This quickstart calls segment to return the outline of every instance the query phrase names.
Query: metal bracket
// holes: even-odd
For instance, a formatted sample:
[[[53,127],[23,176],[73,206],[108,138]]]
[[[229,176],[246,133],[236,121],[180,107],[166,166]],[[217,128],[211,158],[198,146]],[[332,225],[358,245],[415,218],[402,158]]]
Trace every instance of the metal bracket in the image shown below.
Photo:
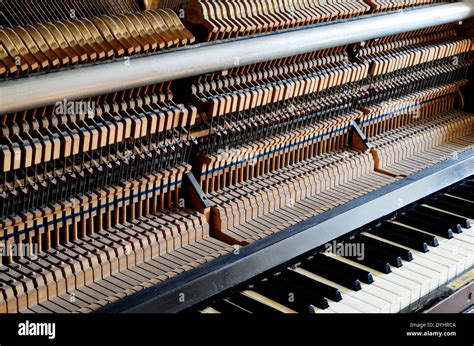
[[[198,183],[192,172],[189,172],[184,175],[184,181],[188,188],[188,200],[191,208],[205,215],[206,218],[209,222],[209,218],[211,205],[205,194]]]
[[[472,306],[472,299],[471,295],[474,290],[474,282],[470,282],[460,289],[451,294],[450,296],[443,300],[426,311],[424,313],[461,313]]]
[[[371,148],[372,147],[370,143],[368,141],[365,135],[362,131],[358,124],[358,122],[354,121],[351,123],[351,127],[349,131],[349,145],[354,148],[365,151],[366,150]]]

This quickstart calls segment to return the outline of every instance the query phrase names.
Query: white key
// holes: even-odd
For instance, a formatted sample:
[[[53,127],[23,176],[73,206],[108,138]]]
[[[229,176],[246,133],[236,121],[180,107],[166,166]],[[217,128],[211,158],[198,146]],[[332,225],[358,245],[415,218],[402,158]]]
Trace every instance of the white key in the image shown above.
[[[404,266],[406,262],[409,267],[409,263],[411,262],[403,261],[403,266],[399,268],[392,266],[392,273],[402,276],[406,278],[414,283],[418,283],[420,286],[420,298],[430,293],[433,288],[437,285],[438,278],[433,278],[431,274],[429,275],[420,274],[419,271],[421,270],[415,271],[411,270]],[[363,232],[362,234],[379,240],[384,241],[384,239],[366,232]],[[394,243],[393,244],[398,246],[398,244]],[[412,270],[415,267],[411,266]]]
[[[456,277],[457,269],[457,263],[448,258],[441,256],[432,249],[437,249],[430,246],[430,252],[423,254],[426,259],[438,264],[446,266],[448,269],[448,277],[447,279],[448,281]]]
[[[438,247],[431,247],[430,250],[432,253],[436,253],[443,257],[451,259],[456,263],[457,267],[457,275],[460,275],[464,270],[466,266],[466,265],[465,261],[463,257],[460,257],[455,254],[450,252],[451,251],[444,251],[440,249],[443,248],[442,244],[445,240],[448,241],[449,239],[437,236],[438,238],[439,243],[440,243]],[[393,222],[394,224],[398,224],[403,226],[407,228],[410,228],[419,232],[420,232],[434,236],[436,236],[436,235],[404,224],[397,222]]]
[[[471,248],[474,252],[474,236],[472,236],[462,233],[456,233],[455,235],[454,233],[454,238],[466,243],[466,246],[471,246]]]
[[[452,215],[460,217],[465,218],[470,221],[471,225],[471,228],[469,229],[464,229],[463,227],[463,232],[466,232],[470,234],[474,235],[474,219],[470,219],[465,217],[465,216],[458,214],[445,210],[435,207],[424,204],[423,205],[423,206],[428,208],[446,213]]]
[[[329,303],[329,307],[328,310],[329,310],[336,313],[360,313],[361,311],[355,309],[347,305],[341,301],[337,302],[333,302],[333,301],[328,299]]]
[[[399,306],[400,304],[398,299],[391,293],[383,290],[378,287],[371,284],[361,283],[361,291],[357,292],[358,297],[362,298],[360,294],[363,293],[367,294],[370,297],[366,301],[369,303],[376,303],[376,301],[381,313],[391,313],[398,312]],[[398,304],[392,304],[395,300]]]
[[[248,297],[257,301],[258,302],[284,313],[297,313],[297,312],[279,303],[260,294],[256,292],[249,290],[245,290],[240,293]]]
[[[376,302],[375,298],[382,300],[378,302],[376,306],[380,309],[382,313],[394,312],[398,312],[400,308],[400,301],[399,297],[391,293],[372,284],[368,284],[361,282],[361,290],[356,292],[352,291],[350,292],[355,294],[358,298],[367,302],[370,304]],[[340,260],[341,257],[333,254],[329,255],[325,253],[322,254],[337,260]],[[365,299],[366,296],[360,293],[366,293],[370,296],[370,300]]]
[[[236,307],[239,309],[240,309],[246,312],[247,313],[252,313],[252,311],[245,309],[242,307],[227,299],[223,299],[226,303]]]
[[[432,250],[438,247],[429,247],[430,252],[426,253],[423,253],[417,250],[413,249],[407,247],[386,239],[380,237],[369,233],[363,233],[366,235],[371,237],[402,248],[409,249],[412,253],[414,258],[417,257],[423,256],[423,257],[441,265],[448,266],[448,276],[447,281],[455,277],[457,272],[457,262],[447,259],[432,252]]]
[[[452,247],[446,247],[441,241],[439,246],[432,249],[433,250],[430,249],[431,252],[438,255],[450,260],[455,263],[456,263],[456,275],[460,275],[466,268],[466,264],[465,257],[460,255],[453,250]]]
[[[469,243],[464,241],[461,237],[455,237],[448,242],[443,242],[448,245],[451,244],[454,246],[458,247],[460,249],[460,253],[467,257],[472,257],[472,254],[474,254],[474,245],[469,244]]]
[[[322,309],[312,306],[310,312],[311,313],[319,313],[317,314],[323,313],[321,314],[330,313],[336,313],[328,308],[324,309]]]
[[[474,260],[474,246],[470,249],[466,249],[466,243],[463,242],[457,239],[452,239],[449,241],[443,242],[442,247],[444,249],[454,254],[457,254],[464,257],[465,261],[465,267],[469,269],[470,268],[472,267]]]
[[[466,232],[468,231],[465,229],[463,229],[463,233],[462,234],[470,239],[474,241],[474,234],[470,232]]]
[[[310,278],[314,280],[331,286],[340,290],[342,294],[342,301],[347,305],[361,312],[368,313],[373,313],[380,312],[380,308],[366,302],[366,299],[371,299],[364,293],[362,294],[363,300],[355,295],[361,291],[354,292],[347,288],[325,278],[315,274],[311,272],[301,268],[296,268],[295,271]]]
[[[392,267],[392,273],[388,275],[398,275],[399,277],[403,277],[406,281],[410,282],[414,288],[418,291],[418,296],[420,299],[425,295],[430,293],[431,284],[431,280],[427,277],[418,274],[402,267],[400,268],[396,268]],[[397,280],[401,280],[398,277]]]
[[[358,268],[369,271],[373,274],[374,281],[371,285],[376,287],[391,294],[396,297],[396,300],[392,301],[392,304],[397,307],[396,311],[400,311],[409,306],[411,301],[411,292],[407,289],[392,282],[390,278],[386,279],[387,275],[381,272],[374,270],[363,265],[345,258],[337,256],[333,257],[343,262]]]
[[[470,226],[472,227],[468,229],[466,228],[462,228],[464,234],[466,234],[470,236],[474,237],[474,225],[474,221],[472,220],[471,219],[471,223],[473,226]]]
[[[416,256],[416,262],[417,264],[426,268],[429,268],[437,272],[438,274],[439,279],[438,286],[441,286],[447,283],[449,267],[439,264],[433,261],[430,261],[426,258],[422,256]]]
[[[220,312],[215,309],[211,307],[208,307],[204,309],[199,311],[200,313],[205,314],[218,314],[222,313]]]
[[[405,261],[403,261],[403,266],[404,268],[423,276],[427,278],[429,278],[429,282],[431,282],[430,291],[431,292],[435,290],[439,287],[439,275],[437,272],[425,267],[420,265],[414,261],[409,262]]]

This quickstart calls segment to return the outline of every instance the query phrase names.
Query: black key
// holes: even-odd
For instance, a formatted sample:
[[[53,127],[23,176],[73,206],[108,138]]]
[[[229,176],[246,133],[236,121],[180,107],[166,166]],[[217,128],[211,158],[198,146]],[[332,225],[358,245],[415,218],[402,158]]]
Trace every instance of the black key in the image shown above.
[[[447,221],[453,224],[457,224],[464,228],[469,228],[471,227],[470,220],[466,218],[450,214],[447,213],[442,211],[433,209],[425,206],[415,206],[417,207],[413,208],[419,212],[429,215],[432,215]]]
[[[365,256],[367,256],[370,258],[375,258],[385,262],[393,266],[398,268],[402,266],[403,265],[401,257],[395,254],[389,253],[383,250],[376,247],[369,247],[366,244],[365,249]]]
[[[369,246],[391,255],[398,257],[406,261],[412,261],[413,257],[412,253],[408,250],[376,239],[366,236],[362,234],[358,236],[352,241],[359,241],[365,244],[365,246]]]
[[[461,185],[461,186],[450,189],[446,192],[447,194],[451,195],[468,200],[472,202],[474,202],[474,188],[465,185]]]
[[[345,272],[350,273],[349,275],[353,275],[354,277],[355,278],[364,283],[369,284],[374,283],[373,276],[370,272],[351,265],[341,261],[335,258],[324,256],[335,263],[342,264],[341,269],[341,270]]]
[[[474,180],[465,180],[460,184],[450,187],[446,189],[443,192],[453,189],[465,190],[472,194],[474,194]]]
[[[361,285],[358,279],[353,280],[349,277],[345,276],[345,273],[339,272],[335,272],[328,268],[321,267],[318,263],[310,262],[305,262],[301,264],[302,268],[339,284],[355,291],[361,290]]]
[[[461,184],[455,187],[455,188],[468,191],[469,193],[474,194],[474,182],[472,181],[466,181]]]
[[[438,225],[428,220],[409,216],[405,214],[400,214],[402,215],[397,216],[395,220],[396,221],[404,224],[418,229],[424,231],[449,239],[453,238],[453,234],[452,229]]]
[[[220,300],[210,305],[212,306],[211,307],[223,314],[227,313],[232,314],[248,314],[252,313],[252,312],[232,303],[228,301],[224,300]]]
[[[423,243],[435,247],[439,245],[439,243],[436,237],[430,234],[423,233],[400,225],[389,222],[385,222],[378,229],[374,229],[374,234],[378,235],[377,232],[382,232],[382,234],[386,233],[392,233],[398,236],[407,238],[417,242],[419,245]],[[426,248],[426,251],[422,252],[426,252],[430,249]],[[382,238],[385,235],[381,235]]]
[[[271,279],[273,283],[273,280],[276,284],[281,285],[290,291],[294,292],[299,295],[307,298],[307,299],[310,304],[322,309],[326,309],[329,306],[327,298],[321,295],[315,291],[302,286],[300,286],[291,281],[288,280],[280,275]]]
[[[435,197],[437,198],[444,201],[449,202],[456,205],[459,205],[467,209],[472,209],[473,213],[474,211],[474,202],[473,202],[455,197],[446,195],[447,194],[442,194]]]
[[[320,254],[315,256],[313,260],[302,262],[301,267],[344,286],[357,291],[361,289],[360,278],[369,284],[373,282],[373,278],[371,274],[366,271],[364,271],[325,255]],[[365,273],[365,279],[363,272]]]
[[[419,206],[409,210],[405,214],[416,219],[427,220],[443,228],[451,229],[456,233],[462,233],[462,229],[460,223],[450,221],[448,218],[443,217],[443,218],[439,216],[438,212],[432,209],[425,211],[429,208],[424,208]],[[446,213],[443,214],[446,215]]]
[[[284,279],[302,287],[306,287],[308,290],[313,291],[321,296],[326,297],[336,302],[342,300],[342,295],[338,289],[320,282],[298,273],[292,270],[284,270],[281,275]]]
[[[371,233],[380,237],[391,241],[400,244],[421,252],[425,253],[429,251],[428,245],[425,240],[417,237],[412,237],[404,232],[398,232],[393,230],[389,227],[390,228],[379,227],[369,231]]]
[[[453,197],[445,195],[440,195],[430,200],[425,204],[431,205],[432,203],[436,203],[443,206],[438,208],[445,210],[470,218],[474,218],[474,203],[463,200]]]
[[[269,306],[259,302],[255,300],[240,293],[234,293],[231,297],[227,298],[228,301],[246,310],[256,314],[260,313],[265,314],[271,313],[275,314],[276,313],[281,313],[281,312]]]
[[[251,289],[256,292],[300,313],[309,313],[314,305],[311,302],[310,296],[301,288],[291,289],[281,280],[271,278],[271,281],[266,281],[254,283]]]
[[[460,184],[456,186],[452,187],[455,189],[460,189],[464,190],[464,189],[470,192],[470,193],[474,193],[474,180],[467,180],[465,181],[464,181]]]
[[[460,216],[471,218],[474,218],[472,210],[461,207],[463,206],[456,205],[452,203],[443,201],[439,199],[435,198],[433,198],[425,202],[427,205],[443,210],[456,214]]]
[[[380,256],[373,252],[366,252],[363,257],[355,256],[342,256],[348,259],[374,269],[383,273],[387,274],[391,272],[391,268],[388,260],[383,254],[379,254]]]

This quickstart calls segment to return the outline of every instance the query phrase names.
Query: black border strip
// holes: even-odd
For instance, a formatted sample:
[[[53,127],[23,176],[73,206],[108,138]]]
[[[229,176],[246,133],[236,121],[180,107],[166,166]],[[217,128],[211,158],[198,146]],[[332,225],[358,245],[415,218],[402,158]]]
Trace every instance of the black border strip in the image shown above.
[[[181,311],[264,272],[328,242],[389,214],[430,194],[434,193],[467,177],[474,174],[474,149],[465,152],[406,178],[304,221],[289,228],[244,247],[237,253],[228,254],[199,267],[185,272],[180,275],[102,308],[96,313],[172,313]]]

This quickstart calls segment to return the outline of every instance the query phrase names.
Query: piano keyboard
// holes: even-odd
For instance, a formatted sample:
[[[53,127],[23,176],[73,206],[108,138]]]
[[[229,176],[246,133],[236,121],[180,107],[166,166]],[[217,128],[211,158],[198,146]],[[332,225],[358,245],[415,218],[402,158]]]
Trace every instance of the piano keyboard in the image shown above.
[[[474,46],[472,38],[460,30],[462,23],[457,22],[425,28],[244,66],[238,56],[228,69],[154,84],[145,81],[135,88],[73,100],[66,99],[34,109],[22,109],[0,115],[0,313],[93,312],[193,270],[308,219],[474,150],[474,116],[465,106]],[[120,64],[136,72],[134,62],[218,47],[223,40],[250,40],[318,26],[393,11],[445,3],[438,0],[344,0],[238,1],[177,0],[25,1],[2,0],[0,16],[0,87],[38,78],[61,78],[61,74]],[[393,312],[413,310],[446,283],[472,267],[472,178],[425,201],[382,225],[363,232],[351,241],[367,248],[367,259],[317,254],[296,268],[289,268],[211,305],[202,311],[359,312]],[[283,299],[294,288],[305,301]],[[338,268],[351,274],[349,278],[327,268]],[[156,75],[156,65],[149,64],[151,78]],[[318,295],[314,298],[308,293],[310,286]]]
[[[332,251],[318,249],[294,263],[289,263],[265,274],[242,287],[226,293],[220,298],[198,309],[203,313],[392,313],[414,311],[423,305],[429,299],[435,299],[442,288],[462,274],[473,270],[474,250],[474,233],[471,225],[474,215],[474,176],[462,182],[406,208],[393,217],[372,227],[367,227],[359,233],[332,247]]]

